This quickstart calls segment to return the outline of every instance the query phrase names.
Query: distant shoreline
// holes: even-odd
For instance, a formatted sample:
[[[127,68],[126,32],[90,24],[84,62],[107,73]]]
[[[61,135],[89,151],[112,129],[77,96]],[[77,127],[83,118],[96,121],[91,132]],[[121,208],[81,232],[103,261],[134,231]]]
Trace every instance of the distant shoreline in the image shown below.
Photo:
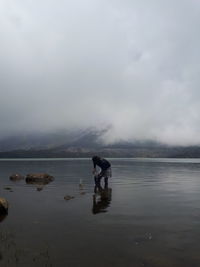
[[[157,162],[155,161],[169,162],[173,161],[174,162],[185,162],[185,161],[193,163],[200,163],[200,158],[149,158],[144,158],[140,157],[136,158],[130,157],[129,158],[123,157],[118,157],[113,158],[113,157],[106,158],[115,161],[119,160],[126,161],[124,160],[138,161]],[[32,158],[28,157],[26,158],[0,158],[0,161],[66,161],[73,160],[71,161],[82,160],[91,160],[91,157],[87,157],[65,158],[43,158],[37,157],[39,158]]]
[[[90,148],[86,146],[84,147],[78,147],[78,146],[63,148],[65,147],[59,147],[48,149],[42,149],[38,150],[34,149],[25,150],[21,149],[20,150],[4,151],[0,151],[0,159],[7,159],[14,158],[12,159],[23,158],[61,158],[59,159],[66,158],[90,158],[96,154],[103,157],[110,158],[171,158],[200,158],[200,146],[189,146],[185,147],[175,146],[176,147],[159,145],[155,146],[150,146],[140,145],[142,146],[126,147],[106,147]]]

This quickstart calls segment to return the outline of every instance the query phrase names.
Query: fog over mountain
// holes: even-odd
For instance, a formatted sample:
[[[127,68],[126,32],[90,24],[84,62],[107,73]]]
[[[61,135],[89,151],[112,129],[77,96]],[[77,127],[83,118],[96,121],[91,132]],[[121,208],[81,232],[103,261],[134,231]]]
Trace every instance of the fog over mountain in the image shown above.
[[[109,144],[123,140],[127,141],[150,140],[172,145],[200,145],[200,92],[199,88],[200,80],[200,55],[199,51],[200,43],[199,31],[200,25],[200,2],[196,0],[123,0],[76,0],[72,1],[64,0],[0,0],[0,123],[0,139],[4,140],[10,136],[26,136],[52,133],[62,131],[77,132],[92,128],[98,131],[105,129],[100,138],[104,143]]]

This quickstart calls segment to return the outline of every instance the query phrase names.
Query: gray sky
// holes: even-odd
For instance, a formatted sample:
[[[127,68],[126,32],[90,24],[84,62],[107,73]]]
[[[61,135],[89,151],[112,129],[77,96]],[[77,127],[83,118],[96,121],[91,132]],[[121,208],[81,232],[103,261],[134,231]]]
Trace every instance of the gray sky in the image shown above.
[[[200,144],[200,89],[200,37],[199,33],[200,25],[200,0],[74,0],[0,0],[0,107],[1,137],[12,134],[30,131],[52,131],[62,129],[68,129],[94,127],[103,128],[109,125],[110,129],[103,137],[106,142],[113,142],[117,140],[151,139],[170,144]]]

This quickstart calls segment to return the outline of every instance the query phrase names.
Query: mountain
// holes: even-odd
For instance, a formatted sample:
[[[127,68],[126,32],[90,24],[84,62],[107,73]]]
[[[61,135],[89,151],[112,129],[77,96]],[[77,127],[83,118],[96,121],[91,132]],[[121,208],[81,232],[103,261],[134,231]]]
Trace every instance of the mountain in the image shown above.
[[[28,134],[11,136],[4,138],[0,139],[0,152],[5,152],[17,150],[41,150],[57,148],[62,147],[62,148],[75,147],[95,147],[100,145],[99,141],[99,137],[104,131],[99,131],[92,129],[88,129],[83,131],[62,131],[51,133],[45,134],[47,133]]]
[[[88,129],[83,131],[62,131],[49,134],[36,134],[20,136],[11,136],[0,140],[0,158],[28,158],[37,157],[41,158],[48,157],[52,158],[71,157],[90,157],[96,154],[105,157],[150,157],[154,158],[158,157],[167,158],[165,157],[178,158],[200,158],[200,146],[189,146],[185,147],[177,146],[170,146],[150,141],[131,142],[123,141],[108,145],[106,145],[101,141],[101,137],[105,132],[107,130],[98,131],[95,129]]]

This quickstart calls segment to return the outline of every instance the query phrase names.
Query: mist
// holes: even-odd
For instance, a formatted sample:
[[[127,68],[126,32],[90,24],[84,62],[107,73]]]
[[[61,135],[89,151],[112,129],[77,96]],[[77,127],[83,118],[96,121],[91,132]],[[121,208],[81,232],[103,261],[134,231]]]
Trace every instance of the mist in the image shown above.
[[[36,1],[30,0],[1,0],[0,5],[0,118],[1,125],[0,139],[9,135],[67,130],[94,128],[99,129],[109,129],[102,135],[102,140],[107,143],[111,143],[121,140],[151,140],[172,145],[200,145],[200,93],[199,89],[200,79],[200,55],[199,51],[200,43],[199,31],[200,25],[200,2],[195,0],[146,1],[142,0],[109,0],[61,1],[45,0]]]

